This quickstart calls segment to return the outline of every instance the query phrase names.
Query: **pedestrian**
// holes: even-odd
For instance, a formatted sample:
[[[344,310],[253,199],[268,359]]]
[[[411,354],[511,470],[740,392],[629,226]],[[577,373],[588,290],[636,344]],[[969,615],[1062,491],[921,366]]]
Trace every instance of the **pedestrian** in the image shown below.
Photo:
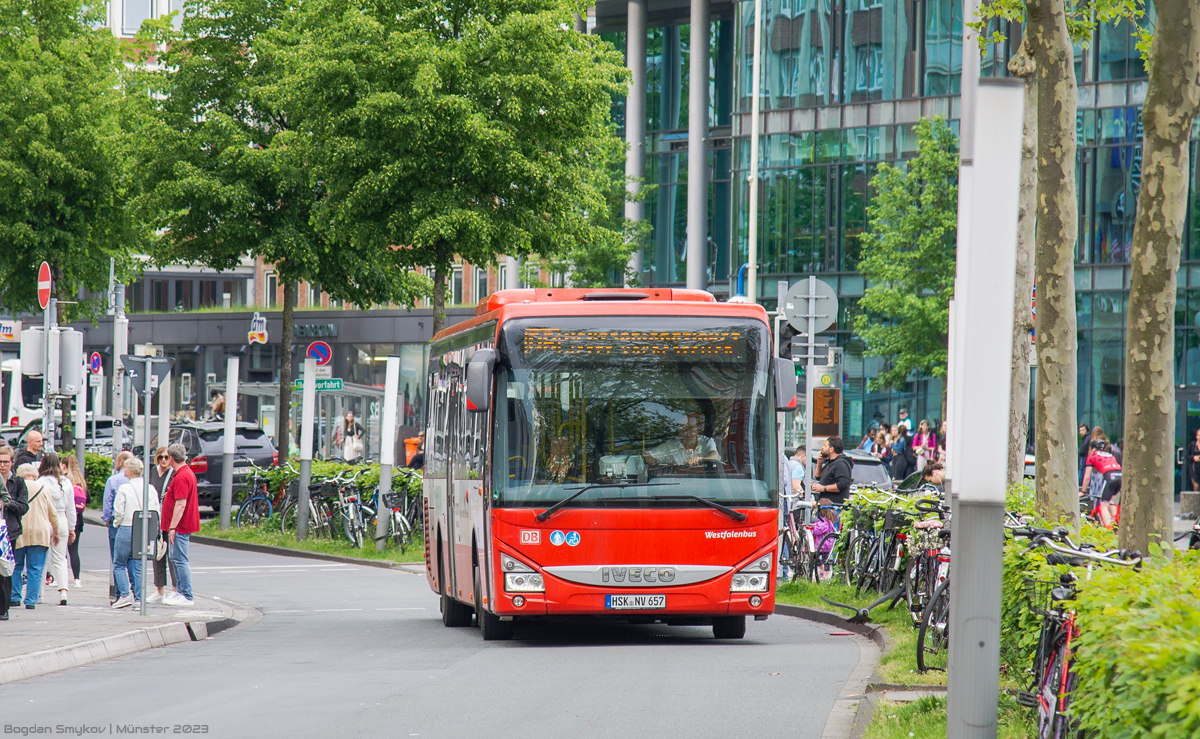
[[[44,439],[43,434],[38,430],[34,429],[29,431],[26,437],[26,448],[17,454],[13,465],[18,468],[22,465],[28,463],[39,463],[43,454]]]
[[[164,596],[164,589],[167,585],[167,576],[169,571],[172,584],[176,581],[173,567],[165,553],[168,547],[167,534],[160,529],[153,564],[153,578],[156,592],[147,597],[147,603],[162,603]],[[159,505],[157,509],[161,511],[161,503],[174,472],[170,464],[170,459],[165,446],[161,446],[156,450],[155,463],[148,475],[152,488],[158,491]]]
[[[81,470],[76,456],[70,455],[65,458],[64,472],[73,489],[76,518],[74,529],[75,538],[68,543],[68,551],[75,589],[81,588],[81,562],[79,552],[80,537],[84,526],[84,519],[83,515],[87,502],[87,491],[86,478]]]
[[[121,451],[115,460],[113,473],[106,481],[102,505],[101,518],[107,528],[110,553],[109,560],[111,563],[115,550],[116,529],[112,526],[113,514],[113,504],[117,489],[128,480],[125,475],[124,462],[134,455],[128,451]],[[115,586],[110,591],[110,595],[115,601]]]
[[[828,498],[822,497],[817,502],[817,514],[814,520],[812,531],[814,544],[817,548],[816,552],[818,567],[817,574],[820,579],[827,580],[832,576],[831,567],[828,561],[837,539],[826,535],[837,532],[838,520],[832,501]]]
[[[190,535],[200,529],[197,490],[197,481],[194,473],[186,463],[186,448],[177,442],[167,448],[173,475],[166,494],[163,499],[161,526],[168,536],[170,562],[174,567],[176,591],[163,597],[163,604],[177,606],[192,605],[194,600],[189,559]]]
[[[124,608],[140,602],[143,591],[140,552],[134,552],[132,547],[134,518],[134,512],[144,510],[159,511],[159,499],[157,491],[152,486],[143,494],[145,479],[143,475],[143,463],[134,457],[125,461],[125,470],[128,481],[119,487],[114,502],[114,525],[117,529],[113,561],[114,575],[119,596],[117,601],[112,604],[113,608]]]
[[[1082,485],[1086,460],[1090,450],[1091,433],[1086,423],[1080,423],[1078,429],[1079,442],[1078,451],[1078,475],[1079,483]]]
[[[9,545],[14,551],[22,531],[22,518],[28,510],[28,493],[24,479],[15,474],[13,464],[14,453],[11,447],[0,444],[0,505],[6,526]],[[9,620],[9,609],[12,592],[13,577],[0,575],[0,622]]]
[[[937,459],[938,438],[936,433],[932,431],[930,422],[924,419],[919,422],[917,431],[912,442],[917,465],[917,469],[924,469],[926,462]]]
[[[859,450],[867,451],[871,449],[874,443],[876,433],[876,429],[872,428],[868,428],[866,432],[862,438],[858,447]]]
[[[897,426],[903,427],[908,434],[912,434],[912,421],[909,417],[908,408],[902,407],[899,409]]]
[[[422,470],[424,466],[425,458],[425,431],[421,430],[417,436],[418,441],[417,450],[409,461],[406,466],[411,469]]]
[[[363,438],[366,431],[361,424],[356,421],[353,411],[348,411],[345,415],[343,424],[339,426],[335,436],[335,443],[341,446],[343,453],[343,461],[348,462],[353,462],[363,455]]]
[[[946,447],[947,425],[946,421],[944,419],[940,425],[938,437],[937,455],[937,459],[945,468],[946,462]]]
[[[1101,524],[1107,528],[1112,529],[1118,510],[1118,498],[1122,487],[1122,471],[1121,464],[1110,451],[1108,442],[1101,438],[1094,438],[1090,443],[1090,450],[1086,461],[1085,474],[1080,493],[1081,498],[1088,495],[1099,499],[1099,511]]]
[[[15,570],[12,577],[13,589],[9,605],[16,606],[23,601],[26,609],[33,610],[40,599],[44,572],[49,548],[59,541],[59,524],[55,507],[50,494],[38,479],[38,470],[31,462],[18,467],[17,473],[25,482],[28,493],[28,509],[21,521],[21,534],[14,546]]]
[[[895,426],[889,423],[885,422],[881,426],[879,431],[876,436],[877,447],[880,451],[878,456],[886,467],[890,470],[890,466],[892,459],[892,451],[891,447],[896,435]]]
[[[898,423],[893,427],[896,433],[895,440],[891,445],[892,451],[891,473],[894,481],[901,482],[916,470],[916,463],[915,454],[909,439],[906,427]]]
[[[839,436],[829,436],[823,442],[820,456],[814,473],[818,480],[811,487],[814,494],[819,493],[830,500],[833,504],[842,505],[848,496],[852,479],[852,462],[844,454],[844,445]]]
[[[67,549],[69,544],[75,537],[76,516],[73,485],[63,473],[62,464],[57,452],[44,452],[38,471],[38,483],[42,484],[45,494],[49,495],[56,511],[57,537],[50,550],[50,558],[46,584],[58,590],[59,605],[64,606],[68,604],[68,584],[70,580],[68,553]]]
[[[935,460],[926,462],[922,470],[922,479],[923,483],[934,487],[940,492],[944,492],[944,467],[942,463]]]
[[[792,493],[804,494],[804,483],[806,475],[806,453],[804,445],[796,447],[788,462],[788,470],[791,488]]]

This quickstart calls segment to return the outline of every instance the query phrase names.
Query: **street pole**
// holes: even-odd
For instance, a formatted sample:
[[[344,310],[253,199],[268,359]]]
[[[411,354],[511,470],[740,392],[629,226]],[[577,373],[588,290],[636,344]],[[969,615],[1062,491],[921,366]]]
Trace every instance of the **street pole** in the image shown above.
[[[42,429],[45,451],[55,451],[55,429],[54,396],[58,393],[59,359],[60,342],[57,327],[57,300],[51,296],[44,314],[44,331],[43,335],[44,349],[43,400],[43,420]]]
[[[125,314],[125,285],[119,283],[114,285],[113,361],[111,414],[113,418],[113,440],[112,455],[114,462],[123,449],[124,385],[125,372],[121,358],[128,353],[128,320]]]
[[[1006,493],[1011,343],[996,338],[1012,336],[1024,89],[1020,79],[982,80],[975,93],[975,138],[988,144],[973,151],[975,173],[969,218],[971,257],[956,279],[954,325],[956,354],[951,388],[956,389],[955,412],[957,419],[971,418],[972,431],[955,435],[954,489],[958,498],[954,520],[956,547],[950,591],[950,647],[948,677],[949,720],[947,736],[951,739],[995,739],[997,721],[1004,502]]]
[[[311,481],[311,467],[313,452],[313,438],[312,429],[315,403],[316,365],[316,358],[306,357],[304,361],[302,401],[299,482],[297,520],[297,541],[305,540],[309,523],[309,485]]]
[[[386,508],[384,502],[391,492],[392,474],[395,461],[396,421],[397,410],[396,401],[399,388],[400,361],[398,356],[389,355],[387,359],[382,415],[380,476],[376,504],[377,518],[375,537],[376,551],[382,552],[385,548],[388,525],[391,515],[391,508]]]
[[[162,379],[158,389],[159,407],[157,429],[158,445],[166,445],[169,439],[171,400],[171,375],[169,371]]]
[[[146,554],[147,538],[149,533],[148,520],[149,484],[148,477],[153,461],[154,451],[150,442],[151,402],[158,380],[152,369],[157,358],[147,357],[144,365],[145,379],[143,398],[144,436],[143,447],[143,484],[141,512],[141,537],[139,549],[139,557],[141,572],[140,615],[146,616]]]
[[[87,394],[89,389],[86,383],[90,380],[86,370],[83,375],[85,383],[78,391],[75,401],[75,419],[74,428],[75,452],[81,475],[86,476],[84,441],[86,436]]]
[[[223,532],[230,527],[234,460],[236,448],[236,427],[239,368],[239,357],[233,356],[227,359],[224,430],[223,445],[223,462],[220,501],[220,528]]]
[[[752,69],[753,80],[752,85],[750,151],[748,249],[748,266],[746,292],[748,302],[757,303],[757,265],[759,166],[761,72],[762,30],[761,24],[762,0],[755,0],[753,60]]]

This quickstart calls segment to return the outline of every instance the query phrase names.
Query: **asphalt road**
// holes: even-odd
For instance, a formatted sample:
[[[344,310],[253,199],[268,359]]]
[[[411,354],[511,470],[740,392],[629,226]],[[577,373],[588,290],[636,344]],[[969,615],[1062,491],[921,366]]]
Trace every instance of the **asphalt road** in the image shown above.
[[[165,725],[167,734],[202,733],[215,737],[578,737],[582,736],[725,737],[773,736],[820,737],[837,695],[859,660],[859,648],[849,637],[829,635],[829,628],[783,616],[748,624],[747,638],[739,642],[716,642],[708,627],[552,623],[519,625],[514,642],[482,642],[477,628],[447,629],[441,625],[437,601],[422,575],[192,545],[196,591],[250,604],[263,612],[263,618],[202,642],[157,649],[0,688],[0,734],[32,726],[89,726],[115,735],[122,726]],[[90,569],[107,554],[101,536],[84,536],[84,568]]]

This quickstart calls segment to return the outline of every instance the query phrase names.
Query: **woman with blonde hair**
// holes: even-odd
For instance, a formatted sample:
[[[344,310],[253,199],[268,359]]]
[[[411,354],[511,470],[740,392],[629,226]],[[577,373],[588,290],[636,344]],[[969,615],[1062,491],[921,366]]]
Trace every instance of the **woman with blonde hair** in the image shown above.
[[[22,534],[13,545],[16,567],[12,577],[12,594],[9,604],[16,606],[23,601],[26,609],[34,609],[40,597],[48,549],[59,542],[59,523],[54,503],[50,494],[38,479],[38,468],[31,463],[26,463],[17,468],[17,475],[26,481],[29,508],[21,519]]]
[[[74,530],[77,518],[75,510],[73,486],[63,474],[61,460],[55,452],[45,452],[38,470],[39,475],[38,479],[52,499],[56,510],[58,539],[50,549],[50,562],[48,570],[48,584],[51,577],[54,587],[59,591],[59,605],[67,605],[67,585],[69,577],[67,546],[75,537]]]
[[[76,456],[70,455],[65,457],[64,471],[73,488],[74,504],[76,515],[76,523],[74,527],[74,539],[68,543],[68,552],[75,588],[81,588],[81,562],[79,552],[79,542],[84,524],[83,513],[87,503],[87,483]]]

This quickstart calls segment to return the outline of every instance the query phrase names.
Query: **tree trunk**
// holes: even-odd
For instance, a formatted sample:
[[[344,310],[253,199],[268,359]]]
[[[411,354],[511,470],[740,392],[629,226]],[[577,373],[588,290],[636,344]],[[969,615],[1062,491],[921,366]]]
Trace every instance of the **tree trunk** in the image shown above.
[[[297,288],[294,280],[284,280],[279,381],[279,396],[276,419],[277,437],[277,447],[280,466],[284,465],[288,459],[290,443],[290,411],[292,388],[292,379],[291,375],[292,361],[293,305]]]
[[[1190,134],[1200,99],[1200,7],[1195,0],[1154,0],[1158,18],[1150,52],[1148,90],[1141,114],[1144,128],[1142,186],[1138,198],[1131,256],[1131,283],[1128,301],[1124,454],[1120,546],[1148,553],[1150,544],[1160,542],[1167,557],[1172,553],[1175,413],[1174,376],[1174,316],[1182,234],[1187,212]]]
[[[1038,299],[1035,325],[1038,362],[1036,395],[1037,513],[1052,521],[1064,521],[1078,527],[1076,423],[1077,419],[1077,351],[1074,264],[1077,235],[1076,150],[1077,95],[1072,46],[1067,29],[1064,0],[1027,0],[1026,43],[1036,64],[1038,92],[1038,166],[1035,271]]]
[[[433,314],[433,336],[443,330],[445,323],[446,274],[447,270],[440,267],[434,267],[432,300]]]
[[[1034,61],[1029,55],[1026,45],[1022,44],[1020,53],[1007,65],[1011,73],[1025,81],[1025,92],[1020,187],[1012,362],[1011,372],[1010,431],[1008,470],[1008,485],[1020,484],[1024,478],[1024,466],[1029,420],[1028,413],[1030,386],[1030,332],[1034,329],[1031,299],[1034,282],[1034,252],[1036,234],[1037,152],[1037,101],[1038,89]]]

